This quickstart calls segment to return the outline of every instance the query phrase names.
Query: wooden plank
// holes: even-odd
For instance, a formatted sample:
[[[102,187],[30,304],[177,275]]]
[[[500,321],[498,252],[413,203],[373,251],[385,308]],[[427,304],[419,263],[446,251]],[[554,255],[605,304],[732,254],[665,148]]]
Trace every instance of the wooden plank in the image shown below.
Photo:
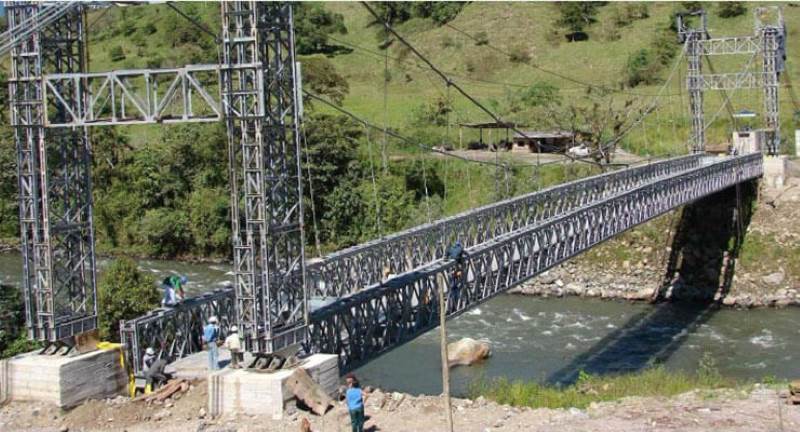
[[[288,388],[296,397],[307,405],[314,412],[319,415],[324,415],[328,408],[333,406],[333,401],[323,389],[313,381],[306,371],[301,368],[297,368],[293,374],[288,378],[286,384]]]

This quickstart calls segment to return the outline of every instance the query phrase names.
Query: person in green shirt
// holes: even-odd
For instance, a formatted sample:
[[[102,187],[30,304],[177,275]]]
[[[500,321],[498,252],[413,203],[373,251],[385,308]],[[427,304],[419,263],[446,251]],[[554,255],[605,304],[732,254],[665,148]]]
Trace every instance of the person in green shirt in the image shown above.
[[[185,276],[172,275],[164,279],[161,284],[164,291],[164,297],[162,301],[162,306],[171,307],[175,306],[185,298],[185,292],[183,287],[188,283],[188,278]]]

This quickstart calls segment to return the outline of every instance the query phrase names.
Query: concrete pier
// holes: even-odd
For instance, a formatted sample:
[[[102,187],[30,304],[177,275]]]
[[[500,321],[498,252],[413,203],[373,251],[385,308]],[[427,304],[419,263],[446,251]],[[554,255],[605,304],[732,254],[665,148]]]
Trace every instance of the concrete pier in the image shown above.
[[[295,369],[290,369],[273,372],[259,372],[248,370],[227,368],[209,375],[208,381],[209,413],[214,416],[227,414],[267,415],[277,420],[282,418],[286,402],[294,397],[287,388],[286,382]],[[321,386],[326,393],[333,394],[337,390],[339,383],[339,369],[336,355],[316,354],[305,359],[299,367],[304,368],[314,381]]]
[[[784,187],[786,181],[788,168],[788,158],[784,155],[780,155],[778,156],[764,156],[764,179],[768,185],[774,188],[781,189]]]
[[[111,397],[125,393],[128,381],[126,373],[120,362],[120,349],[100,350],[72,356],[48,355],[41,355],[35,352],[20,355],[0,361],[0,401],[10,400],[19,401],[42,401],[52,403],[63,408],[73,407],[88,399],[97,399]]]

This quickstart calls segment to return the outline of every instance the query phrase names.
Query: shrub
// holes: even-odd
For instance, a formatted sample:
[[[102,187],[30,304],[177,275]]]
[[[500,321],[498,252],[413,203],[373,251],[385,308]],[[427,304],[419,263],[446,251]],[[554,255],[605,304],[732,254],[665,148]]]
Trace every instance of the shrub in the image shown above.
[[[655,56],[651,50],[643,48],[637,51],[628,58],[625,68],[626,84],[632,88],[640,84],[649,84],[656,81],[657,63]]]
[[[190,250],[191,237],[188,231],[189,227],[187,215],[183,210],[164,208],[155,208],[147,211],[139,222],[136,235],[138,243],[148,248],[150,254],[161,257],[172,257]]]
[[[527,63],[531,61],[531,56],[527,48],[523,45],[514,45],[509,51],[509,58],[512,63]]]
[[[727,1],[725,2],[719,2],[717,9],[717,15],[722,18],[731,18],[746,14],[747,8],[743,2],[737,1]]]
[[[133,260],[129,258],[122,258],[113,261],[109,266],[98,287],[99,323],[99,330],[101,338],[115,341],[119,341],[119,321],[131,319],[144,314],[159,306],[160,294],[155,284],[155,278],[139,270]]]
[[[205,256],[210,255],[225,256],[229,252],[231,241],[231,235],[229,219],[229,195],[224,190],[200,188],[194,191],[191,195],[186,206],[188,210],[190,229],[195,244]]]
[[[124,60],[126,58],[125,53],[122,47],[118,45],[113,47],[112,47],[109,52],[110,59],[115,62],[118,61]]]
[[[489,43],[488,33],[484,31],[480,31],[474,35],[475,43],[477,46],[481,46],[486,45]]]
[[[635,20],[645,19],[649,17],[649,9],[647,3],[629,3],[625,5],[625,14],[628,19],[632,21]]]
[[[15,286],[0,284],[0,358],[5,358],[33,350],[39,346],[39,342],[29,341],[26,337],[23,300],[20,289]]]

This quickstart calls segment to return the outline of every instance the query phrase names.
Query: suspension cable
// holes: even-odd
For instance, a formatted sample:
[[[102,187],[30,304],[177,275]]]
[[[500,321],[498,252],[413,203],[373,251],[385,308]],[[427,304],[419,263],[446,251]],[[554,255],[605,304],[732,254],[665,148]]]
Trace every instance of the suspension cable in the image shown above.
[[[307,174],[308,177],[312,216],[312,222],[314,234],[315,247],[318,257],[322,258],[322,253],[319,234],[315,201],[310,159],[308,147],[308,142],[306,132],[305,123],[301,121],[301,132],[303,148],[305,154]]]
[[[213,37],[216,44],[220,44],[222,41],[218,34],[215,33],[208,28],[197,20],[180,10],[172,1],[169,1],[165,4],[172,9],[178,14],[191,23],[201,31],[210,35]]]
[[[377,189],[372,147],[372,142],[370,136],[370,131],[368,126],[364,124],[365,136],[367,141],[368,155],[370,162],[370,169],[373,193],[376,209],[376,225],[379,237],[383,238],[381,207]]]

